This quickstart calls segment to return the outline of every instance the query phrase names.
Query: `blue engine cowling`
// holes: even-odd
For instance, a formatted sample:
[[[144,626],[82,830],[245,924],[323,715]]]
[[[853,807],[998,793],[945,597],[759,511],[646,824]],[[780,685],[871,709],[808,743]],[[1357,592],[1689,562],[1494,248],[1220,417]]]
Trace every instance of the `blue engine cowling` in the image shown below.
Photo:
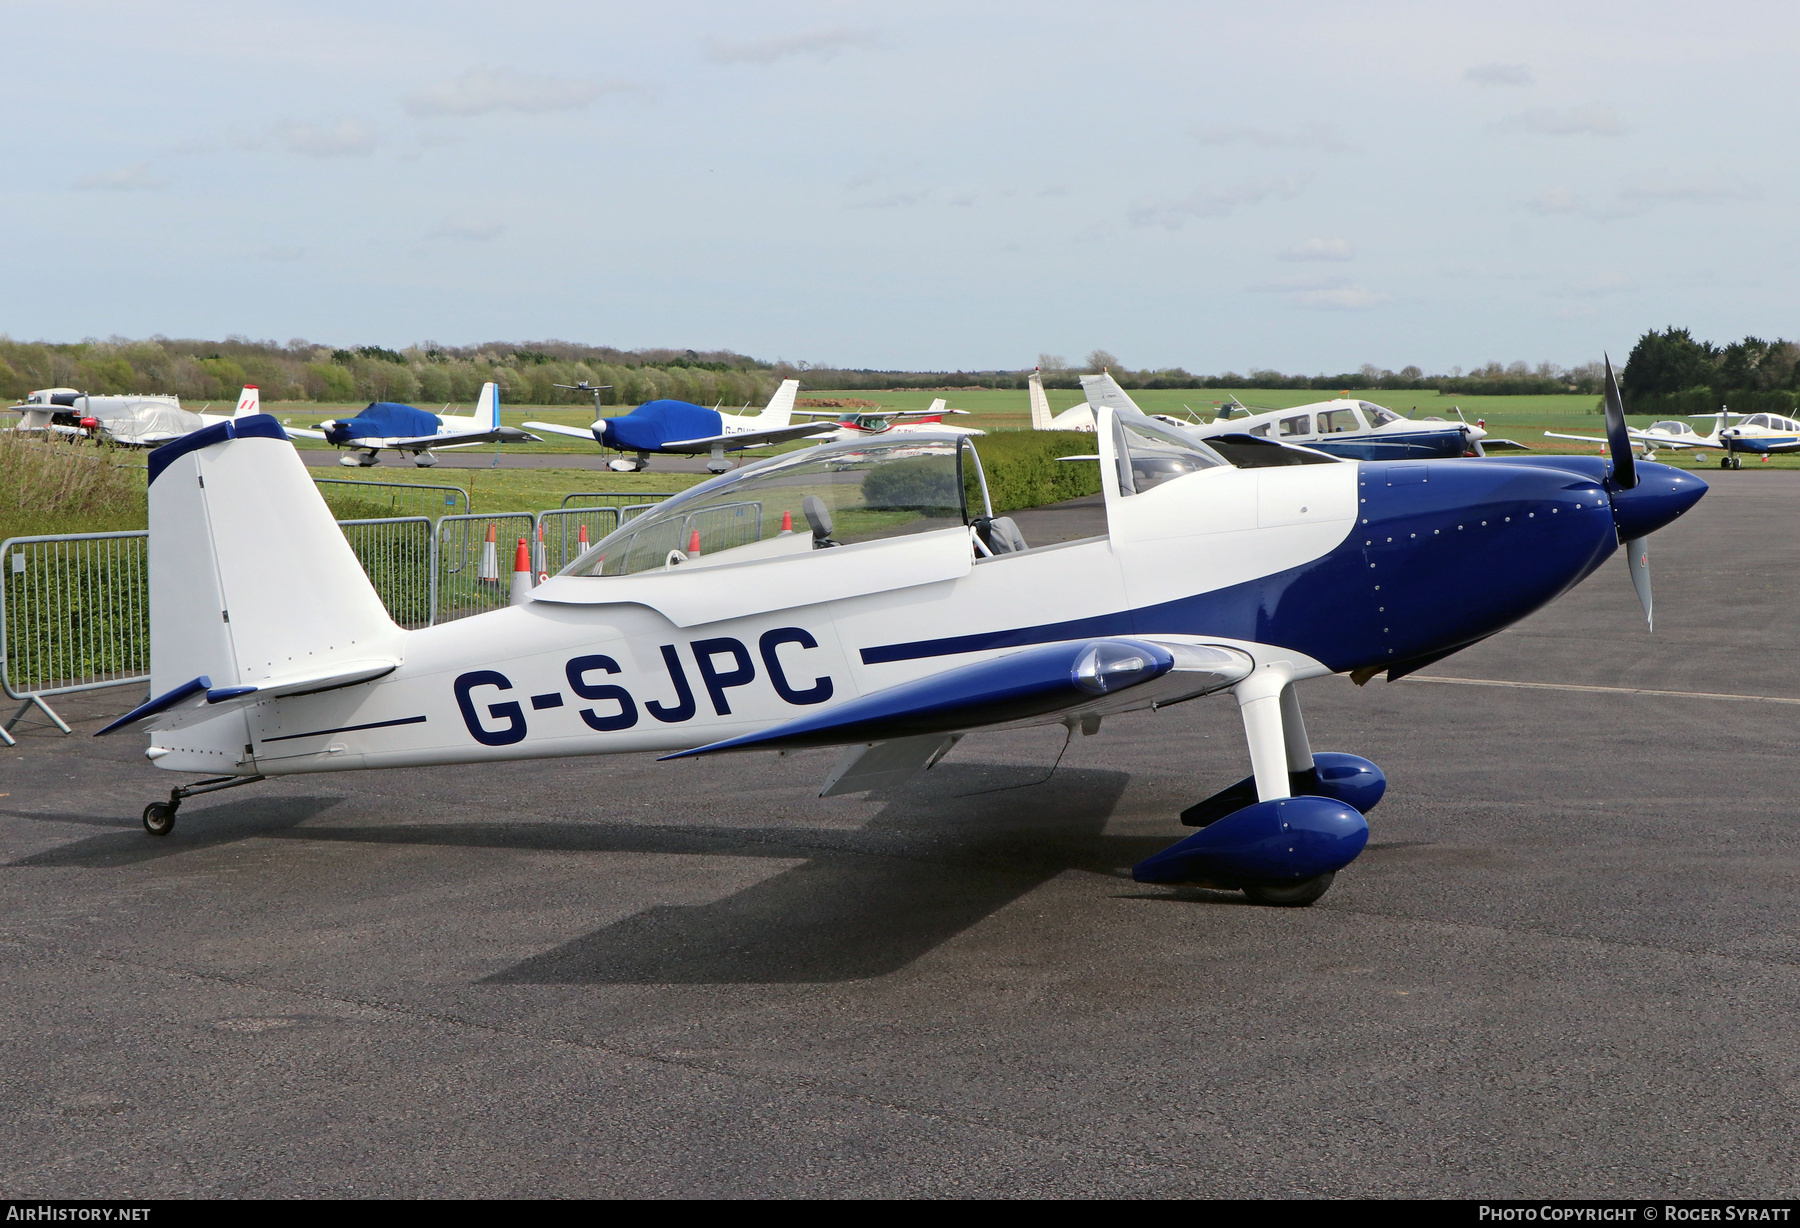
[[[1344,801],[1318,796],[1302,796],[1254,803],[1219,820],[1133,867],[1133,879],[1145,883],[1170,883],[1206,879],[1268,883],[1293,882],[1336,871],[1358,857],[1368,840],[1368,825],[1361,812]]]

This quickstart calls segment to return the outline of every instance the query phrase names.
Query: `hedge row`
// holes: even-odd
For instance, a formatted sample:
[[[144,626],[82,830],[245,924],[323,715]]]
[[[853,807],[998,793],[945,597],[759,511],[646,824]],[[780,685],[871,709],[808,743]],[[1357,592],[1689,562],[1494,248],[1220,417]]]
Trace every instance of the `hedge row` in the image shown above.
[[[1100,471],[1097,462],[1058,461],[1061,456],[1094,454],[1097,446],[1093,433],[1053,431],[1010,431],[991,433],[975,440],[995,513],[1046,505],[1101,492]]]

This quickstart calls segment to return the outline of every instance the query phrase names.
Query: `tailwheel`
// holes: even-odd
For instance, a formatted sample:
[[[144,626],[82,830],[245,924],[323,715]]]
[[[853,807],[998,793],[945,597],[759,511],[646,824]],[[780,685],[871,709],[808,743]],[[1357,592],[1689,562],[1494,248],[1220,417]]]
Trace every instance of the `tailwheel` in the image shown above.
[[[157,836],[167,836],[172,830],[175,824],[177,804],[172,802],[153,802],[144,809],[142,821],[144,828],[149,834]]]
[[[1284,884],[1246,884],[1241,888],[1251,902],[1268,906],[1287,907],[1302,907],[1310,905],[1322,897],[1334,882],[1335,872],[1329,872],[1315,877]]]

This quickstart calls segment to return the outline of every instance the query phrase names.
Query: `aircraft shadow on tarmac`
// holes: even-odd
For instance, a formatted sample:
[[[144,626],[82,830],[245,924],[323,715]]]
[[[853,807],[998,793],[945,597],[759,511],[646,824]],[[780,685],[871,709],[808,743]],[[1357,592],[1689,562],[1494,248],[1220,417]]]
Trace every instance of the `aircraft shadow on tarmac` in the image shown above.
[[[167,840],[117,826],[9,864],[99,869],[129,865],[254,838],[588,852],[640,852],[802,860],[761,882],[706,905],[656,905],[486,978],[492,984],[656,984],[837,982],[891,974],[1067,869],[1113,874],[1169,843],[1178,833],[1131,837],[1102,834],[1130,779],[1124,772],[1066,768],[1044,782],[1042,766],[946,764],[894,791],[878,816],[863,827],[679,825],[597,821],[412,824],[333,824],[320,818],[355,799],[316,797],[245,799],[192,811]],[[94,823],[95,819],[37,814],[20,817]]]

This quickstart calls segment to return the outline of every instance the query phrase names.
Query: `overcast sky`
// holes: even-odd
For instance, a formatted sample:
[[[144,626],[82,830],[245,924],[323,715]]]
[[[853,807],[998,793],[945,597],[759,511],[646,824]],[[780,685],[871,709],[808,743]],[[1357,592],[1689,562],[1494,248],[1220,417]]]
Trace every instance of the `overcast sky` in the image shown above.
[[[1130,366],[1321,371],[1548,359],[1570,365],[1627,349],[1643,328],[1681,323],[1712,339],[1800,334],[1796,311],[1800,6],[1771,4],[1168,4],[502,3],[113,4],[4,0],[8,77],[0,135],[9,189],[0,200],[0,331],[22,340],[144,335],[298,337],[342,345],[560,338],[604,345],[726,347],[767,358],[906,369],[1015,367],[1104,346]]]

